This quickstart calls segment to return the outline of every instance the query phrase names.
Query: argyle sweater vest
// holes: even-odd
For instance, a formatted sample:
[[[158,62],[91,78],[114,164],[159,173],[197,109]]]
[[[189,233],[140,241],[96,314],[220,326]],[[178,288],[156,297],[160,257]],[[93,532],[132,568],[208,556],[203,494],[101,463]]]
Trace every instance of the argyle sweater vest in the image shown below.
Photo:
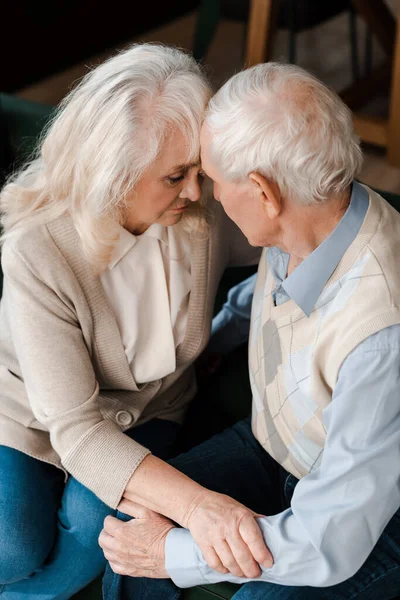
[[[341,366],[346,358],[359,343],[380,330],[400,322],[400,215],[380,196],[369,189],[369,207],[360,231],[345,253],[323,290],[310,316],[306,316],[292,299],[275,307],[272,295],[276,283],[269,269],[265,249],[261,257],[253,301],[249,347],[249,372],[253,397],[252,428],[255,437],[270,455],[288,471],[299,479],[320,465],[326,437],[326,427],[323,420],[323,411],[331,401]]]

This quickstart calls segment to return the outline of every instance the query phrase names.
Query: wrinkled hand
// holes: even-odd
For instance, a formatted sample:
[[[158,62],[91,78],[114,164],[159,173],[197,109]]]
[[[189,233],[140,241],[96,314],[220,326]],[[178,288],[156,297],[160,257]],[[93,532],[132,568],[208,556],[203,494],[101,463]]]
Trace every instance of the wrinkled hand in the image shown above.
[[[106,517],[103,529],[99,537],[99,543],[113,571],[118,574],[134,577],[161,578],[168,578],[169,576],[165,569],[165,538],[174,525],[170,520],[148,509],[127,500],[122,500],[117,509],[136,518],[128,522],[124,522],[110,516]]]
[[[201,550],[206,561],[210,567],[224,574],[229,572],[238,577],[246,577],[253,578],[260,575],[259,563],[269,569],[273,563],[272,555],[266,546],[260,529],[255,519],[260,516],[228,496],[206,490],[194,503],[187,516],[185,525],[190,531]]]

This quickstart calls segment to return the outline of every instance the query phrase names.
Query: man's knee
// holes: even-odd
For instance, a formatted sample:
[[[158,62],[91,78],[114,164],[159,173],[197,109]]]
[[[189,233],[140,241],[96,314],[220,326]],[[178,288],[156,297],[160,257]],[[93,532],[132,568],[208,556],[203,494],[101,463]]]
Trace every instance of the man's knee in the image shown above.
[[[241,587],[239,591],[234,595],[232,600],[309,600],[319,598],[323,599],[326,596],[314,596],[313,591],[317,591],[318,592],[317,588],[285,586],[267,582],[260,582],[254,581],[248,583]],[[318,590],[322,593],[324,590]]]

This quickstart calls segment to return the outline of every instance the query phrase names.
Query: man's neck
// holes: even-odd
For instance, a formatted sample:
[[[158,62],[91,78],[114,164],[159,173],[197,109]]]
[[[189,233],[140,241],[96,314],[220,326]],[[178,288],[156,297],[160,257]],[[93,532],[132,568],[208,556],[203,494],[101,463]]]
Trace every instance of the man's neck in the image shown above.
[[[290,258],[288,268],[288,276],[302,262],[329,236],[339,223],[348,208],[350,201],[350,191],[346,196],[341,198],[328,200],[322,204],[303,207],[299,206],[292,206],[288,218],[288,224],[284,227],[285,233],[282,240],[282,245],[278,244],[281,249],[290,254]]]

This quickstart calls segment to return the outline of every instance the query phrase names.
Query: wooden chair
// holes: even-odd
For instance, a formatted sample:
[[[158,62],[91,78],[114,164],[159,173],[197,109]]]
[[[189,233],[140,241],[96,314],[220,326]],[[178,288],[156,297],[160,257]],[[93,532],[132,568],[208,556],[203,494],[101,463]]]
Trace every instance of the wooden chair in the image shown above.
[[[206,54],[211,43],[219,22],[223,18],[239,21],[248,22],[252,18],[255,10],[261,38],[260,43],[264,41],[263,56],[252,59],[252,50],[254,43],[250,22],[248,27],[246,64],[251,64],[270,59],[271,40],[275,27],[288,30],[289,35],[288,44],[288,60],[291,64],[296,62],[297,48],[297,34],[301,32],[312,28],[344,12],[348,12],[349,34],[349,42],[353,79],[358,79],[360,72],[357,42],[357,28],[355,12],[352,5],[351,0],[304,0],[266,0],[263,7],[252,6],[250,0],[202,0],[200,7],[195,33],[193,47],[193,54],[197,60],[202,60]],[[369,47],[368,58],[372,55]],[[371,45],[370,38],[366,43]]]

